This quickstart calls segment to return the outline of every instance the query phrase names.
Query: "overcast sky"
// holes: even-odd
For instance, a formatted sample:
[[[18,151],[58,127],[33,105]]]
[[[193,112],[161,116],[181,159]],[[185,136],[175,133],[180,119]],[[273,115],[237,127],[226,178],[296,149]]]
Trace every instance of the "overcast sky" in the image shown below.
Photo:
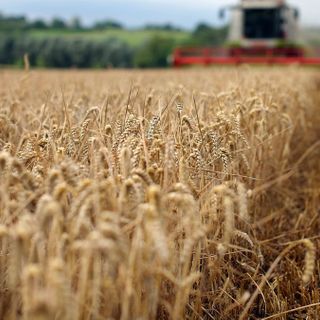
[[[42,18],[49,19],[56,16],[62,17],[66,19],[76,16],[80,17],[84,23],[89,24],[96,20],[108,18],[118,20],[129,27],[134,27],[141,26],[147,23],[165,23],[169,22],[176,25],[189,28],[193,27],[198,22],[203,21],[214,24],[218,23],[218,9],[222,6],[230,4],[235,4],[239,0],[0,0],[0,12],[7,14],[23,14],[32,19],[37,18]],[[320,0],[290,0],[289,2],[300,8],[302,24],[310,26],[315,25],[320,26]]]

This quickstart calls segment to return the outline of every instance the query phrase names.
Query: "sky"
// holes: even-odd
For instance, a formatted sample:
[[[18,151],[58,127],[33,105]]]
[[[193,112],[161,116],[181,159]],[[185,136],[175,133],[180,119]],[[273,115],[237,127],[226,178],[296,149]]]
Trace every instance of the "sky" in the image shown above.
[[[97,20],[107,19],[113,19],[121,22],[128,27],[138,27],[150,23],[158,24],[169,23],[186,28],[192,28],[199,22],[205,22],[213,24],[219,24],[218,14],[219,8],[231,4],[235,4],[240,0],[0,0],[0,12],[7,14],[20,14],[25,15],[31,19],[42,18],[49,20],[53,17],[61,17],[66,19],[70,19],[76,16],[80,17],[83,22],[88,25]],[[310,26],[320,26],[320,0],[291,0],[288,2],[299,8],[301,12],[301,21],[303,25]]]

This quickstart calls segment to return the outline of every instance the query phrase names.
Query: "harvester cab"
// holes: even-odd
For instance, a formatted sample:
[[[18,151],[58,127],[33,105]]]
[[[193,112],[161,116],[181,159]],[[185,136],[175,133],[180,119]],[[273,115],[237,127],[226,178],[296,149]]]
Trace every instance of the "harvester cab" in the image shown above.
[[[279,41],[290,41],[294,42],[298,41],[298,10],[287,5],[284,1],[272,0],[243,0],[239,5],[231,8],[231,18],[229,40],[238,43],[243,47],[254,46],[259,46],[275,47]]]
[[[229,36],[224,48],[179,48],[175,50],[173,57],[174,65],[176,66],[198,64],[239,64],[243,63],[284,64],[298,63],[303,64],[320,65],[320,58],[316,57],[307,57],[304,48],[300,45],[299,32],[299,13],[298,9],[291,6],[284,0],[241,0],[240,4],[220,10],[219,17],[224,18],[227,8],[230,12]]]

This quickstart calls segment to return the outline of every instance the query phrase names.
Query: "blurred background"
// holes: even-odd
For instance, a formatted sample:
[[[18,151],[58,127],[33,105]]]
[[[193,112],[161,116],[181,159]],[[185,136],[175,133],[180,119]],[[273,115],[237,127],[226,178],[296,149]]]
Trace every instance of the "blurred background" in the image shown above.
[[[238,0],[199,0],[195,1],[179,0],[172,1],[166,0],[63,0],[48,1],[38,0],[0,0],[0,65],[22,67],[24,63],[23,55],[27,54],[30,65],[34,67],[63,68],[130,68],[135,67],[144,68],[167,67],[170,62],[168,58],[174,49],[179,46],[200,47],[223,46],[227,38],[229,17],[219,18],[219,9],[227,5],[236,4]],[[301,35],[301,41],[308,46],[320,47],[320,0],[293,0],[288,1],[300,9]]]

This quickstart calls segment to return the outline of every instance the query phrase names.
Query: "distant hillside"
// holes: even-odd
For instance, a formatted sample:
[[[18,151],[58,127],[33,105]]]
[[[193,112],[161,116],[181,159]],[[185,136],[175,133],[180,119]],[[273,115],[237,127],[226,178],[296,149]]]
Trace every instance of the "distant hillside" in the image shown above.
[[[32,38],[41,39],[57,38],[70,39],[78,38],[94,40],[98,41],[101,40],[108,40],[116,38],[117,39],[124,42],[133,47],[136,47],[151,39],[156,36],[166,38],[171,38],[175,40],[178,44],[184,42],[190,38],[191,34],[186,31],[179,31],[147,29],[130,30],[124,29],[114,29],[110,28],[105,30],[84,30],[80,31],[68,30],[62,30],[54,29],[44,30],[34,29],[27,32]]]

